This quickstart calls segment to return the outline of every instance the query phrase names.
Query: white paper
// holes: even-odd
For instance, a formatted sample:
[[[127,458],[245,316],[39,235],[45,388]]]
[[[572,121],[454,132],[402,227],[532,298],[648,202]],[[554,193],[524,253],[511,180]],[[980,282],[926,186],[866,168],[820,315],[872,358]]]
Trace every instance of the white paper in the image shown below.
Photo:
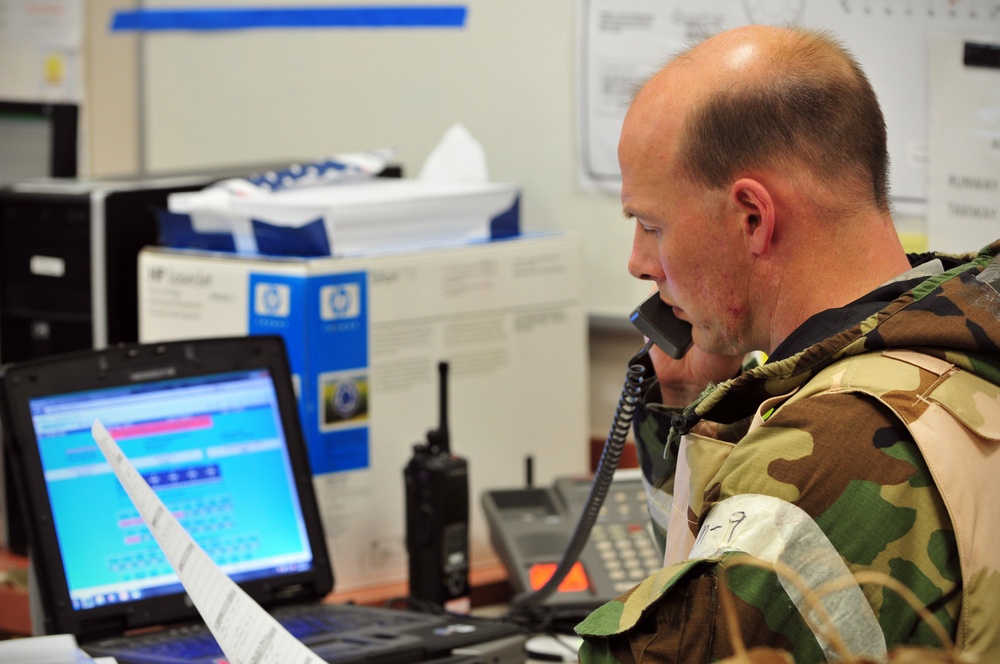
[[[322,218],[332,253],[338,257],[463,244],[491,239],[491,219],[511,208],[519,195],[519,188],[511,184],[383,178],[366,182],[328,185],[285,190],[258,197],[233,196],[223,190],[173,193],[167,197],[170,211],[191,214],[193,228],[200,232],[232,232],[238,246],[252,254],[257,248],[252,233],[251,219],[293,228]]]
[[[323,664],[323,660],[294,637],[222,571],[196,543],[129,461],[103,424],[98,419],[92,427],[92,435],[128,495],[180,579],[186,591],[231,664]]]
[[[68,634],[61,634],[0,641],[0,662],[16,662],[20,664],[74,664],[93,661],[80,653],[74,637]]]
[[[937,34],[930,40],[930,128],[929,139],[930,157],[928,187],[928,247],[934,250],[955,253],[976,251],[1000,236],[1000,69],[966,66],[963,55],[966,42],[978,44],[999,44],[1000,38],[982,39],[951,34]]]
[[[0,37],[18,41],[39,47],[78,50],[83,46],[83,0],[4,0],[0,13]]]
[[[684,24],[676,18],[681,11],[671,3],[660,0],[581,0],[579,11],[580,32],[579,83],[580,170],[579,179],[582,188],[617,192],[620,188],[620,175],[617,158],[617,147],[621,126],[633,92],[685,42]]]

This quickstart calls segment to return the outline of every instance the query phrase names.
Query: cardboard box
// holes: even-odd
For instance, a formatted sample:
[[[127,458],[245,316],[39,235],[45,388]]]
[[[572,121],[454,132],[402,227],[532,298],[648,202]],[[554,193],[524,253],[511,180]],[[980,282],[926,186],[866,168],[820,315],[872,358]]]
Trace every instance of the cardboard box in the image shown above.
[[[483,489],[519,485],[524,479],[525,458],[532,455],[537,483],[549,483],[555,476],[588,471],[587,327],[582,241],[573,235],[555,234],[411,253],[354,258],[265,259],[163,248],[144,248],[139,261],[139,330],[142,342],[201,337],[277,333],[285,338],[300,397],[300,409],[339,590],[406,580],[406,566],[403,469],[417,444],[439,425],[438,362],[449,362],[449,424],[453,453],[468,459],[470,476],[471,554],[473,567],[495,563],[479,501]]]

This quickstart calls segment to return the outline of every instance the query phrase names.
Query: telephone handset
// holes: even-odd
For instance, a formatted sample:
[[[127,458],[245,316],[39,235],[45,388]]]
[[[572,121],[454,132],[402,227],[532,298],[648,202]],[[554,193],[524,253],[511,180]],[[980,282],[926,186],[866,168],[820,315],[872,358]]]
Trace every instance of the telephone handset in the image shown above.
[[[630,316],[630,321],[638,330],[672,358],[677,359],[682,358],[692,344],[691,324],[676,317],[670,307],[661,300],[658,293],[654,293],[634,310]]]

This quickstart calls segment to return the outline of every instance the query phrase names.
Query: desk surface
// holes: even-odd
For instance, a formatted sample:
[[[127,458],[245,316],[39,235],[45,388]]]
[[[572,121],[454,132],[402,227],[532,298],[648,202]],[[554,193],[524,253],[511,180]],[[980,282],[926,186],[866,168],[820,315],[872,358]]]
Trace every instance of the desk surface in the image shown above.
[[[473,567],[470,572],[471,600],[472,607],[506,603],[511,599],[512,593],[507,581],[506,571],[499,562],[485,566]],[[408,584],[404,582],[373,586],[342,592],[333,592],[326,598],[326,602],[352,602],[364,605],[377,606],[391,599],[405,597],[408,591]]]
[[[0,635],[31,635],[31,628],[28,593],[25,582],[28,560],[0,549],[0,606]],[[500,563],[476,568],[470,571],[471,601],[473,607],[505,603],[510,600],[511,594],[505,571]],[[408,591],[408,585],[402,582],[331,593],[324,601],[334,603],[350,602],[371,606],[380,606],[389,600],[405,597]]]
[[[470,577],[472,606],[484,615],[497,615],[504,610],[511,597],[511,592],[505,571],[500,563],[471,570]],[[0,638],[7,636],[25,636],[31,634],[31,628],[27,590],[23,586],[0,582]],[[405,596],[408,590],[406,583],[397,583],[329,594],[325,601],[332,602],[353,602],[364,605],[379,606],[392,599]],[[28,560],[0,549],[0,574],[14,573],[14,579],[21,579],[28,567]],[[542,664],[540,660],[533,658],[529,655],[528,664]],[[546,657],[546,662],[552,661]]]
[[[0,634],[26,635],[31,633],[31,629],[26,581],[28,562],[25,557],[15,555],[0,549]]]

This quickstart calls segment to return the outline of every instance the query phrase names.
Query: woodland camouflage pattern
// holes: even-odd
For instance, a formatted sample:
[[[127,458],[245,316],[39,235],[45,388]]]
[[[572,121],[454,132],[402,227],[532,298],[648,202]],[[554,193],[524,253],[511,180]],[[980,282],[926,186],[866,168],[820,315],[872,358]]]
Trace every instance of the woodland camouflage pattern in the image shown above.
[[[706,393],[692,409],[704,418],[692,432],[713,439],[716,452],[704,458],[686,457],[693,470],[687,519],[693,536],[718,502],[741,493],[774,496],[801,508],[819,527],[851,572],[874,570],[888,574],[910,587],[965,651],[981,654],[983,661],[1000,661],[1000,460],[1000,362],[1000,263],[1000,239],[976,255],[962,257],[967,263],[924,281],[867,320],[789,358],[752,369]],[[719,598],[718,573],[734,553],[723,551],[712,556],[672,564],[590,615],[576,629],[586,639],[579,655],[582,662],[706,662],[734,655]],[[827,655],[772,570],[733,565],[725,569],[746,646],[769,646],[790,652],[797,663],[825,661]],[[671,420],[661,405],[650,403],[638,410],[634,427],[646,484],[671,493],[679,448],[667,439]],[[913,609],[890,590],[866,584],[863,589],[889,649],[904,643],[936,648],[941,644]]]

